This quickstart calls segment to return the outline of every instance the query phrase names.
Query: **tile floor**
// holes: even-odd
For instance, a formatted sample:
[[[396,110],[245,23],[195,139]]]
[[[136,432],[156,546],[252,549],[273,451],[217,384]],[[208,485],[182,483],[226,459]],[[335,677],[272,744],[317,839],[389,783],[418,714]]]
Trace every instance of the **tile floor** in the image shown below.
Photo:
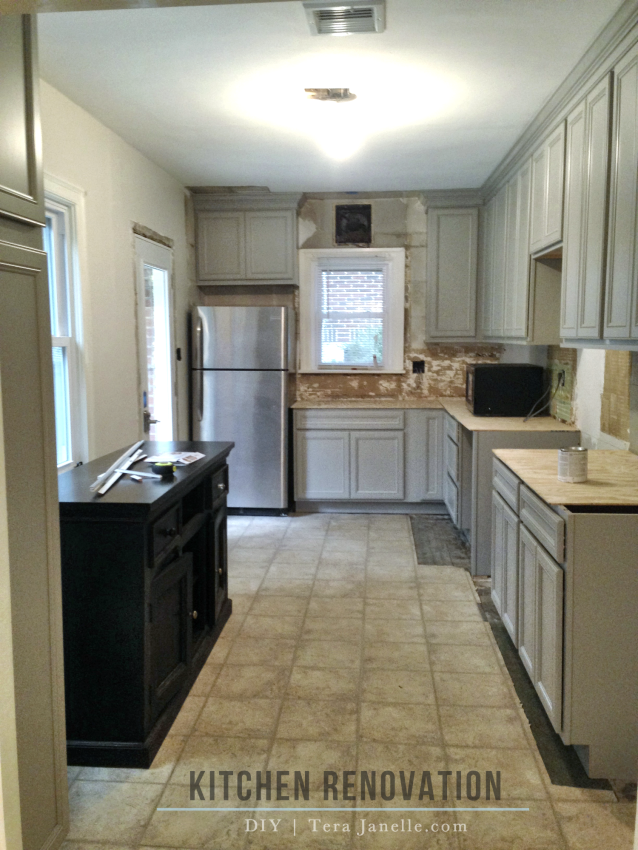
[[[65,850],[119,850],[123,848],[170,848],[220,850],[335,848],[445,848],[451,850],[631,850],[636,806],[617,800],[613,792],[551,786],[489,627],[479,616],[474,588],[467,573],[458,567],[417,565],[407,516],[303,515],[289,518],[229,518],[230,588],[234,612],[150,770],[69,768],[71,825]],[[312,805],[344,808],[332,814],[258,811],[254,802],[220,801],[189,800],[189,771],[255,770],[310,770],[310,802],[260,802],[259,807]],[[380,810],[360,815],[345,801],[324,803],[320,783],[324,770],[347,771],[431,771],[436,799],[358,802]],[[436,771],[501,771],[502,800],[490,806],[529,808],[527,812],[477,812],[486,801],[441,800]],[[245,832],[246,818],[268,825],[268,817],[282,818],[277,832]],[[240,812],[157,812],[158,807],[194,808],[240,806]],[[362,816],[389,829],[359,835]],[[417,814],[394,811],[403,805],[444,809]],[[407,818],[422,825],[423,832],[407,831]],[[307,816],[322,819],[312,833]],[[466,824],[466,833],[453,832],[455,824]],[[455,806],[468,807],[466,812],[444,811]],[[292,818],[297,820],[297,836],[292,835]],[[403,832],[390,831],[403,820]]]

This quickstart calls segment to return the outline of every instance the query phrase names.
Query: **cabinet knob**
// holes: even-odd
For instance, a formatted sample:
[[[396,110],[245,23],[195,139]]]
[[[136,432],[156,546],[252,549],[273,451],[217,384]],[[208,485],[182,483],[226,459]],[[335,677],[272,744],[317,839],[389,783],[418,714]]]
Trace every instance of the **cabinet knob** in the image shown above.
[[[223,576],[223,568],[219,567],[221,568],[218,568],[218,574],[221,576]]]
[[[221,492],[225,491],[226,488],[224,483],[219,483],[217,486],[218,490],[222,491]]]
[[[193,620],[196,620],[198,617],[198,612],[195,610],[191,612],[190,615]]]

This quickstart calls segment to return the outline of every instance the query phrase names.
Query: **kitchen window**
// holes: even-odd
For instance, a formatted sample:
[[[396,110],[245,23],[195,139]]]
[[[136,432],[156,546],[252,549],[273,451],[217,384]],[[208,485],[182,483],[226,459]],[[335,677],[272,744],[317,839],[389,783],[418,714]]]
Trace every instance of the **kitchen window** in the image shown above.
[[[403,359],[404,285],[405,249],[301,249],[300,254],[300,371],[349,373],[358,371],[399,373],[404,371]]]
[[[85,459],[84,396],[81,377],[80,348],[81,337],[80,310],[79,267],[77,236],[77,211],[75,203],[67,197],[47,191],[45,197],[45,215],[44,246],[47,256],[51,329],[57,464],[59,472],[63,472]]]

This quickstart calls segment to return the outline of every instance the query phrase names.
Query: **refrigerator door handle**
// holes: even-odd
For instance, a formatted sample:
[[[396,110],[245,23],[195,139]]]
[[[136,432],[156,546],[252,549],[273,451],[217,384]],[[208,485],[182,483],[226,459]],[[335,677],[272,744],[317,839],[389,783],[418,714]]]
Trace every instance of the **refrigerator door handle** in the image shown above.
[[[195,345],[196,349],[195,354],[195,368],[202,369],[203,367],[203,349],[202,345],[203,331],[203,325],[202,318],[198,317],[196,322],[195,341]]]
[[[197,415],[199,423],[203,420],[204,400],[204,373],[202,369],[196,370],[197,392]]]

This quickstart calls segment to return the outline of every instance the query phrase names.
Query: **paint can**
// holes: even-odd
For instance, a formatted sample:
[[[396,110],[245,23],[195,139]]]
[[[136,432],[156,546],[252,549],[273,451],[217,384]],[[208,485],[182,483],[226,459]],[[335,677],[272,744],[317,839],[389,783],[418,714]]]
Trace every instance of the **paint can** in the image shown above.
[[[562,448],[558,450],[558,480],[567,483],[581,483],[587,481],[588,471],[588,452],[587,448],[575,446],[571,447]]]

